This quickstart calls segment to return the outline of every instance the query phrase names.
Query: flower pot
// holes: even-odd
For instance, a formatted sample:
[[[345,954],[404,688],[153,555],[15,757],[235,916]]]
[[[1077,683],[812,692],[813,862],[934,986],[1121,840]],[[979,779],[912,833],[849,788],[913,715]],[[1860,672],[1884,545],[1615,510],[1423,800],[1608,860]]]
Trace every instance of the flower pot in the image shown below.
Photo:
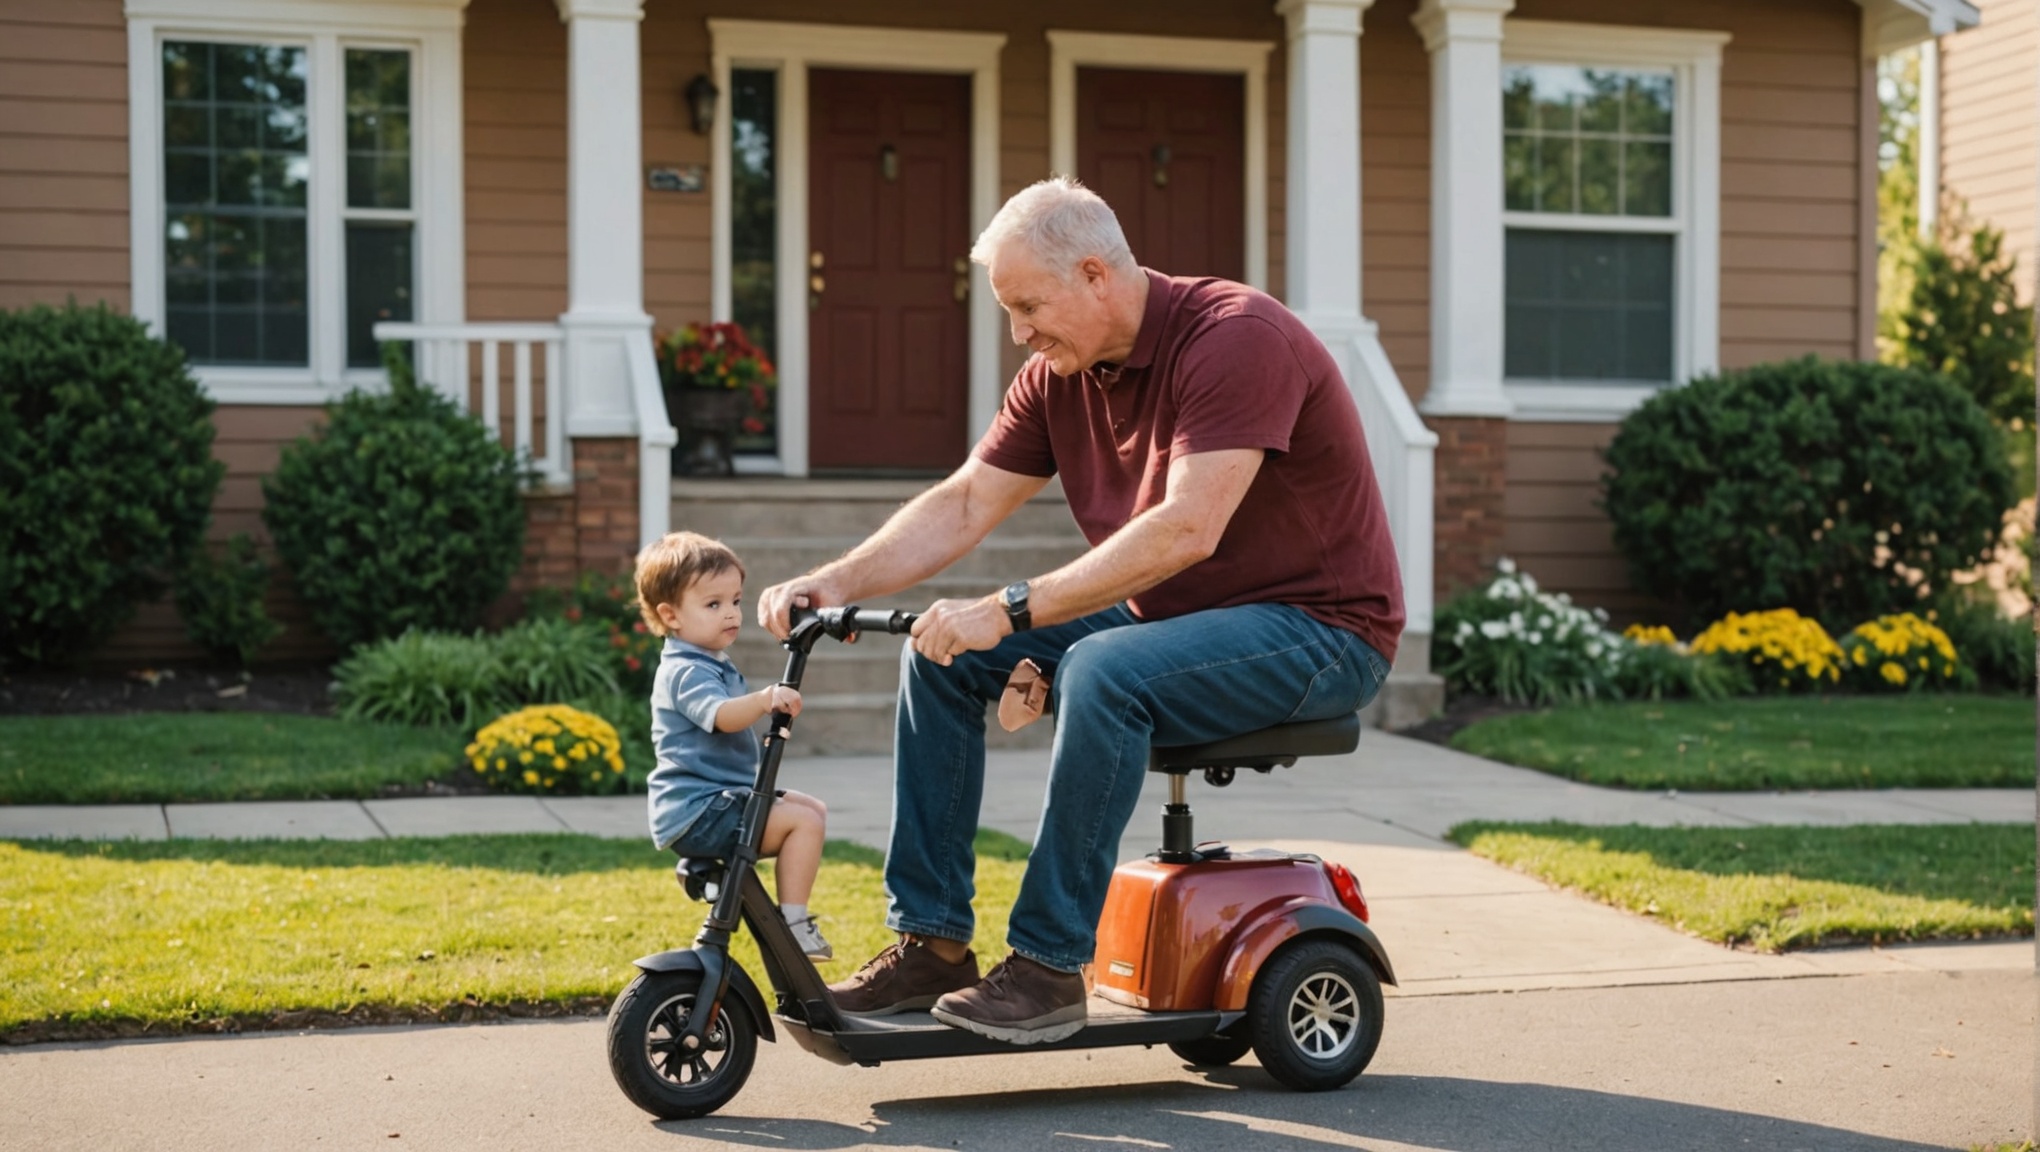
[[[700,388],[680,386],[667,388],[666,399],[669,415],[678,434],[679,442],[672,459],[673,474],[677,476],[733,476],[732,444],[740,422],[749,409],[750,397],[748,391],[722,388]]]

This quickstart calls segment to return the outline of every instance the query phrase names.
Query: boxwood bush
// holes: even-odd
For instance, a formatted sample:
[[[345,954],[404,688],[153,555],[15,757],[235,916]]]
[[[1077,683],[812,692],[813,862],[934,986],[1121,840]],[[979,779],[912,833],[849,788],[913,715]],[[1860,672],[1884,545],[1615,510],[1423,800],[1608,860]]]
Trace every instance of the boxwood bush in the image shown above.
[[[100,307],[73,306],[0,313],[0,660],[56,664],[82,655],[127,620],[138,602],[158,597],[202,540],[224,467],[211,457],[213,404],[201,391],[180,348],[151,337],[141,322]]]
[[[1608,448],[1604,505],[1636,586],[1667,598],[1691,625],[1736,612],[1792,607],[1839,633],[1866,619],[1917,607],[1923,590],[1945,586],[1951,573],[1974,565],[1988,553],[2013,496],[2002,440],[1974,400],[1939,375],[1866,363],[1826,362],[1810,357],[1706,377],[1661,393],[1629,416]]]
[[[391,386],[387,393],[354,391],[330,408],[324,425],[284,449],[277,471],[263,480],[265,521],[315,623],[340,648],[419,629],[465,632],[477,626],[483,609],[505,590],[521,556],[526,521],[520,493],[524,468],[493,435],[443,397],[417,385],[401,356],[385,355]]]

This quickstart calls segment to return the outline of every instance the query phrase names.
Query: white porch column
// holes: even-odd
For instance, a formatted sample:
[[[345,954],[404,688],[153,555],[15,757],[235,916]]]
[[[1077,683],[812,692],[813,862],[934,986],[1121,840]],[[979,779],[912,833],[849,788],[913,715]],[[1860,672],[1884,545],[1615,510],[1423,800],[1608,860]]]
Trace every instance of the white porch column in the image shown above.
[[[631,336],[649,337],[651,322],[643,307],[639,26],[643,0],[556,0],[569,37],[568,122],[569,306],[560,321],[566,330],[568,380],[568,434],[575,437],[629,436],[638,432],[625,346]]]
[[[1430,636],[1433,625],[1433,452],[1438,439],[1418,417],[1380,343],[1377,328],[1362,313],[1360,51],[1361,17],[1373,0],[1277,0],[1276,9],[1287,22],[1288,111],[1286,260],[1287,304],[1317,334],[1337,362],[1358,407],[1397,551],[1408,623],[1390,680],[1369,716],[1392,727],[1415,722],[1442,705],[1443,685],[1429,670]]]
[[[1501,56],[1502,22],[1515,0],[1424,0],[1413,19],[1432,57],[1431,382],[1421,409],[1428,416],[1507,417],[1513,409],[1502,388],[1504,300],[1503,154]]]
[[[1318,320],[1356,322],[1361,315],[1361,239],[1359,43],[1362,15],[1374,0],[1279,0],[1275,9],[1286,18],[1288,35],[1288,147],[1286,249],[1287,305],[1315,325]]]
[[[568,32],[568,190],[569,304],[560,321],[565,333],[564,410],[570,457],[574,438],[636,438],[638,442],[638,536],[642,542],[665,534],[669,517],[671,429],[660,396],[651,341],[651,321],[643,306],[640,43],[643,0],[555,0]]]

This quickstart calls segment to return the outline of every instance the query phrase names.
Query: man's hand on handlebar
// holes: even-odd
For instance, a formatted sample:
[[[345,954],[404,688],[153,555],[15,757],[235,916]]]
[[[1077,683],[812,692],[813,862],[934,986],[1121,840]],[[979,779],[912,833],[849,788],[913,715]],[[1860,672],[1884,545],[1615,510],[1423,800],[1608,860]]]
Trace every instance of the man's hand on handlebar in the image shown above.
[[[758,623],[776,639],[784,640],[791,630],[791,613],[796,608],[822,608],[842,605],[845,601],[830,588],[809,574],[766,588],[758,598]]]
[[[919,654],[947,667],[956,656],[964,652],[990,649],[1011,633],[1011,624],[1004,609],[994,596],[971,600],[937,600],[926,609],[913,627],[911,644]]]

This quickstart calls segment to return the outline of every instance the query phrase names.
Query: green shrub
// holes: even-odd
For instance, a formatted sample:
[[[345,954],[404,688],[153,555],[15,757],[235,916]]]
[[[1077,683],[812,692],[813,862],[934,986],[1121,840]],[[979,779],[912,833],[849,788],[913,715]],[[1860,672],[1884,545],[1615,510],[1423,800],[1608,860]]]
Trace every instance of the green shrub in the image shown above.
[[[1994,597],[1972,589],[1954,588],[1936,599],[1932,617],[1952,643],[1963,663],[1973,672],[1982,688],[2032,694],[2035,690],[2035,632],[2031,617],[2008,617],[1999,610]]]
[[[136,603],[157,597],[201,542],[224,467],[211,458],[213,406],[191,374],[181,349],[151,337],[140,322],[104,307],[81,308],[73,304],[59,310],[44,306],[0,314],[0,660],[51,663],[70,661],[96,645],[131,616]]]
[[[614,695],[619,691],[612,669],[613,655],[606,634],[591,625],[576,623],[560,618],[535,618],[514,625],[491,638],[505,692],[517,702],[532,704],[560,702],[587,696]]]
[[[264,520],[314,620],[342,648],[414,629],[462,631],[475,627],[485,606],[503,592],[520,560],[526,522],[519,487],[525,471],[495,437],[444,398],[415,384],[401,356],[385,354],[391,385],[387,395],[356,391],[329,408],[325,425],[285,449],[276,472],[264,479]]]
[[[507,692],[496,647],[485,634],[464,635],[414,630],[397,637],[363,644],[334,668],[338,713],[344,718],[423,726],[452,726],[468,731],[515,704]]]
[[[335,668],[339,710],[342,717],[418,725],[452,724],[468,731],[499,713],[516,707],[618,696],[607,640],[596,628],[557,619],[528,620],[494,635],[479,632],[469,635],[414,630],[398,637],[363,644]]]
[[[1691,624],[1737,612],[1792,607],[1836,630],[1917,605],[1924,588],[1938,587],[1988,553],[2013,494],[2001,439],[1975,401],[1939,376],[1873,364],[1825,362],[1810,357],[1702,378],[1658,394],[1629,416],[1606,451],[1605,507],[1636,587],[1669,599]]]
[[[223,557],[199,547],[179,574],[175,588],[176,605],[192,641],[218,658],[246,666],[259,649],[282,633],[282,626],[269,618],[263,604],[270,568],[259,557],[251,537],[238,533],[227,542]]]
[[[1898,366],[1942,374],[1973,398],[1996,421],[2017,426],[2034,415],[2034,318],[2030,304],[2021,304],[2016,260],[2003,252],[2004,234],[1985,223],[1972,227],[1958,201],[1945,206],[1933,240],[1906,239],[1899,257],[1909,288],[1897,306],[1879,318],[1885,360]]]
[[[571,589],[540,588],[526,598],[526,618],[558,617],[599,627],[607,633],[617,681],[626,694],[649,697],[659,661],[661,639],[648,631],[640,614],[634,582],[630,574],[583,573]]]

